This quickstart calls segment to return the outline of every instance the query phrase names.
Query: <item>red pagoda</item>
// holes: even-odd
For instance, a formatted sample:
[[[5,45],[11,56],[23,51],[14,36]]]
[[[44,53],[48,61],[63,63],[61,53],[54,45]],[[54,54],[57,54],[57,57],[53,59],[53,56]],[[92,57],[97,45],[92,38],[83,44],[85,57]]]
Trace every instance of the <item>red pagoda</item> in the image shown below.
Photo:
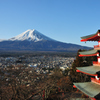
[[[99,79],[100,73],[100,53],[99,55],[100,51],[100,30],[99,30],[94,34],[82,37],[81,38],[81,42],[92,41],[98,41],[98,45],[94,46],[94,49],[92,50],[81,52],[79,52],[79,56],[81,57],[88,56],[97,56],[97,61],[93,61],[93,65],[91,66],[79,67],[75,67],[78,69],[75,71],[79,72],[89,75],[94,77],[95,78],[91,78],[91,82],[87,82],[73,83],[75,85],[72,87],[75,87],[81,91],[88,96],[90,96],[88,97],[92,99],[90,100],[100,100],[100,77]]]

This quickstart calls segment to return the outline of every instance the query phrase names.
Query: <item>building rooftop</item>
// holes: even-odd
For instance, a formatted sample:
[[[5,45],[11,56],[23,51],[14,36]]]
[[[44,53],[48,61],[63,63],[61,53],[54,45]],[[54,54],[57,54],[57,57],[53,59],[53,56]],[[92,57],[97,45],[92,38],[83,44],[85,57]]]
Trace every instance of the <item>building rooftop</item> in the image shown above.
[[[79,52],[80,56],[79,54],[80,57],[85,56],[97,56],[99,54],[98,51],[99,50],[93,50],[95,49],[87,51]]]
[[[92,82],[86,82],[84,83],[73,83],[78,89],[82,91],[82,92],[90,97],[98,99],[100,99],[100,85],[97,84]]]
[[[100,34],[100,30],[99,30],[94,34],[93,34],[81,37],[82,41],[81,39],[81,42],[90,41],[99,41],[100,36],[99,38]]]
[[[98,66],[87,66],[85,67],[75,67],[78,69],[77,72],[81,72],[88,75],[95,76],[98,74],[100,74],[100,67]]]

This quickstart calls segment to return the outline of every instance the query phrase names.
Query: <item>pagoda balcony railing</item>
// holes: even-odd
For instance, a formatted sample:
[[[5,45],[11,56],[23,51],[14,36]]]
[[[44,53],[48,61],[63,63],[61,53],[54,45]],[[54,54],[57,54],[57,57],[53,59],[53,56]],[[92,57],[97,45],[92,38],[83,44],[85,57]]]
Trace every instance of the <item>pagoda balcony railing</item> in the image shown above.
[[[96,61],[93,61],[93,65],[97,64],[100,65],[100,62]]]
[[[99,48],[100,46],[100,45],[95,45],[94,48]]]
[[[98,81],[96,78],[91,78],[91,81],[96,83],[100,85],[100,77]]]

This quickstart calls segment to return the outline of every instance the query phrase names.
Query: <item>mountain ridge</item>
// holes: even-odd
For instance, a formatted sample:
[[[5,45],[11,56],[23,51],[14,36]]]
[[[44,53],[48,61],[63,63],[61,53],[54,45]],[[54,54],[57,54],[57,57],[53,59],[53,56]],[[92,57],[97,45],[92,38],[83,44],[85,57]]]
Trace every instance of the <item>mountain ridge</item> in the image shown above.
[[[65,43],[58,41],[57,41],[46,36],[36,30],[32,29],[34,30],[28,30],[14,37],[7,40],[5,40],[0,42],[0,50],[5,50],[3,51],[9,50],[11,50],[16,51],[14,50],[22,51],[26,51],[24,50],[29,51],[76,51],[80,49],[90,49],[90,47],[83,46],[75,44],[69,43]]]

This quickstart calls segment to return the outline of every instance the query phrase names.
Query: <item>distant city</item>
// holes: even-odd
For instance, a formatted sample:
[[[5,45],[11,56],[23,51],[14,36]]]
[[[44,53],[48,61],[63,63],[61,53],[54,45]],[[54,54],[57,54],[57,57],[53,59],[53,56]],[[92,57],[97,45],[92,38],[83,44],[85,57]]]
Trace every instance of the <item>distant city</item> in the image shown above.
[[[5,92],[4,86],[6,86],[6,89],[8,89],[13,85],[16,84],[16,86],[23,86],[28,87],[29,90],[32,90],[29,88],[31,88],[35,85],[36,85],[35,89],[37,90],[35,91],[42,91],[38,93],[40,93],[44,92],[43,91],[43,90],[37,88],[41,87],[35,84],[42,83],[40,84],[44,83],[41,81],[45,80],[49,80],[47,79],[52,76],[54,73],[55,69],[59,69],[63,74],[67,69],[67,75],[71,73],[68,73],[75,58],[76,57],[69,57],[53,56],[49,56],[45,55],[39,56],[30,56],[20,55],[22,56],[13,57],[9,56],[11,57],[0,57],[0,78],[1,82],[0,83],[3,89],[2,91]],[[34,95],[32,95],[29,93],[26,94],[31,96],[26,97],[29,98],[35,98]],[[36,92],[34,91],[41,99],[43,98]],[[2,97],[1,95],[0,99],[4,98],[6,96]],[[11,93],[8,95],[12,95],[12,93]],[[6,94],[8,94],[8,90],[7,92]],[[9,96],[6,97],[9,98]],[[15,86],[13,87],[15,88]]]
[[[55,69],[57,67],[61,69],[63,72],[66,69],[70,69],[73,62],[75,58],[73,57],[51,57],[53,56],[49,57],[51,56],[47,57],[46,56],[30,57],[21,56],[19,57],[0,57],[0,69],[4,74],[5,75],[9,75],[12,73],[10,72],[9,71],[9,70],[13,72],[14,71],[16,71],[20,69],[21,67],[21,70],[24,70],[20,73],[18,74],[22,76],[18,78],[21,78],[23,76],[22,72],[25,73],[26,73],[26,70],[29,74],[27,75],[30,76],[30,74],[35,73],[39,75],[42,74],[51,74],[53,73],[53,69]],[[6,78],[7,81],[11,80],[10,79],[9,77],[2,77],[2,79],[5,79]],[[28,83],[28,81],[28,80],[26,82],[23,78],[21,84]],[[29,79],[27,76],[26,74],[27,79]],[[31,79],[30,81],[32,80],[34,79]],[[13,76],[16,77],[18,76]],[[29,83],[31,84],[30,82]]]

